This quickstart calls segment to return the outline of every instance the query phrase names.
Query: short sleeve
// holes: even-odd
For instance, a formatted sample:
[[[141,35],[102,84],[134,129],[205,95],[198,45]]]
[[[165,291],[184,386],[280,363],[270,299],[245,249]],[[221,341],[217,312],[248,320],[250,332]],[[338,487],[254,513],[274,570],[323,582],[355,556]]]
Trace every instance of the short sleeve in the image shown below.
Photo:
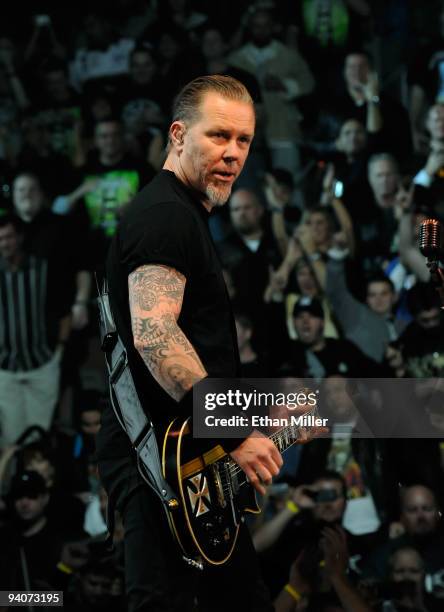
[[[193,264],[199,257],[199,251],[202,247],[202,241],[197,220],[191,211],[179,202],[161,202],[131,215],[131,219],[127,221],[120,234],[120,244],[123,263],[126,267],[128,275],[140,266],[150,264],[161,264],[174,268],[189,278],[192,272]]]

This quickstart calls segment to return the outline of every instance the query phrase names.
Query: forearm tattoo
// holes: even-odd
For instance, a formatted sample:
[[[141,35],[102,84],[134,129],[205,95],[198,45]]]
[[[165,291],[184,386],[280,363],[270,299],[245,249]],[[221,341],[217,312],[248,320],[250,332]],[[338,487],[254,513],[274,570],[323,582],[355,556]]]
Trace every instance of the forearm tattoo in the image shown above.
[[[177,322],[181,309],[186,280],[182,274],[171,268],[161,265],[146,265],[139,268],[130,274],[128,281],[131,318],[134,344],[149,370],[160,385],[177,401],[197,382],[206,376],[206,372],[195,350],[178,325]]]

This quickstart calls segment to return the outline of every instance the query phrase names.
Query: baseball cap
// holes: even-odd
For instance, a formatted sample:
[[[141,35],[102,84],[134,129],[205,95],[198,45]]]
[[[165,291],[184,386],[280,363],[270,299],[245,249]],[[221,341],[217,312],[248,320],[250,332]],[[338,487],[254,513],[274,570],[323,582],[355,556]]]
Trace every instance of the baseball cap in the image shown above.
[[[307,312],[313,316],[319,318],[324,319],[324,313],[322,305],[320,301],[316,298],[312,298],[304,296],[303,295],[296,303],[293,310],[293,317],[297,317],[304,312]]]
[[[47,489],[45,481],[39,473],[30,470],[28,471],[24,471],[16,475],[12,480],[9,492],[9,497],[12,499],[17,499],[25,497],[31,498],[35,498],[47,492]]]

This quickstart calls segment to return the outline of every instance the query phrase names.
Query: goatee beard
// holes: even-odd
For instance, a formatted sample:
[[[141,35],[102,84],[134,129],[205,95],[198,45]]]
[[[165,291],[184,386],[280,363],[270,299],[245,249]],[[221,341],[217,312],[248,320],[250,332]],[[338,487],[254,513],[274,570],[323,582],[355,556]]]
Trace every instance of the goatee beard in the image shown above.
[[[210,203],[214,206],[222,206],[226,203],[230,196],[231,192],[231,188],[222,190],[218,189],[211,185],[208,185],[206,189],[206,194],[208,198]]]

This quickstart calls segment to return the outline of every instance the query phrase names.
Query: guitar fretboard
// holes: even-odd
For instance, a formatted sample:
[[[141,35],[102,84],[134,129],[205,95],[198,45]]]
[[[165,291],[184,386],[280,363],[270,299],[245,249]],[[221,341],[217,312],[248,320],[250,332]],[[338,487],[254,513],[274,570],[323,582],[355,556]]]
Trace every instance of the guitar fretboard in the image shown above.
[[[281,453],[283,452],[296,443],[300,436],[300,430],[302,426],[291,424],[291,416],[289,417],[290,423],[284,427],[267,437],[270,438]],[[314,406],[312,410],[298,416],[307,417],[317,416],[317,406]],[[229,462],[229,468],[239,469],[235,461],[231,459]],[[244,481],[247,481],[246,476]]]
[[[283,452],[295,443],[296,443],[300,436],[300,431],[301,426],[289,424],[283,428],[272,434],[269,437],[280,451]],[[311,411],[299,416],[308,418],[316,415],[316,405]]]

